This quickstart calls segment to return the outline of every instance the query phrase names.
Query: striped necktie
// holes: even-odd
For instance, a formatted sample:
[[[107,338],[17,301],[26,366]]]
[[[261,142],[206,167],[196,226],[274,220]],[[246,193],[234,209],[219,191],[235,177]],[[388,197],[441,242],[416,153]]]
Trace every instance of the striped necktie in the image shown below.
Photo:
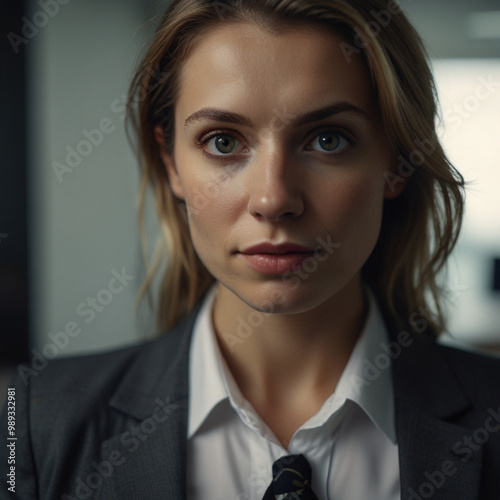
[[[291,455],[285,456],[275,461],[272,467],[273,479],[264,495],[263,500],[318,500],[316,496],[311,489],[311,467],[304,455]]]

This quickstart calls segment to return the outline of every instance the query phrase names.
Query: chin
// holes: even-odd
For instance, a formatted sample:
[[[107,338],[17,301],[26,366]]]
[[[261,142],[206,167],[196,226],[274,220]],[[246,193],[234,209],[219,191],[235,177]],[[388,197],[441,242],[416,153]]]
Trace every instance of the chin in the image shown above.
[[[324,285],[320,287],[313,283],[302,283],[299,285],[285,281],[280,278],[274,281],[270,280],[263,283],[251,283],[243,285],[241,282],[233,286],[226,286],[229,290],[248,306],[255,310],[263,313],[278,314],[294,314],[309,311],[321,305],[335,294],[335,291],[330,288],[326,291]]]

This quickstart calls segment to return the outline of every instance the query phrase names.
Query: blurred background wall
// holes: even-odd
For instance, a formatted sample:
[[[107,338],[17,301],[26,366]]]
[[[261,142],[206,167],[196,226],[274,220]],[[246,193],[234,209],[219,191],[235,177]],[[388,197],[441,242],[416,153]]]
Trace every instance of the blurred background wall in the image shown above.
[[[10,152],[1,160],[0,241],[0,312],[10,321],[0,321],[3,367],[10,370],[20,362],[30,365],[38,352],[46,358],[113,348],[151,335],[154,322],[146,311],[136,316],[133,301],[143,277],[136,214],[138,168],[124,131],[124,97],[139,53],[153,31],[156,17],[169,2],[137,0],[108,1],[90,0],[4,0],[0,2],[2,16],[1,61],[1,150]],[[464,230],[450,269],[450,335],[447,340],[495,350],[500,347],[500,48],[500,2],[496,0],[400,0],[401,5],[424,38],[433,61],[442,103],[443,125],[440,134],[453,163],[470,182]],[[153,221],[149,233],[155,234]]]
[[[133,303],[141,278],[136,209],[136,194],[138,190],[138,167],[125,134],[124,123],[125,97],[138,54],[150,32],[140,26],[152,14],[146,2],[131,0],[116,2],[93,0],[72,0],[59,8],[58,13],[26,48],[28,52],[28,152],[31,226],[32,302],[32,345],[40,350],[51,340],[48,335],[63,330],[68,320],[77,323],[81,330],[62,351],[64,355],[114,346],[135,340],[137,331]],[[106,291],[113,272],[134,278],[121,278],[126,282],[111,288],[122,288],[121,292]],[[41,4],[31,1],[29,19]]]
[[[153,31],[156,12],[153,2],[130,0],[116,2],[93,0],[13,0],[0,2],[2,30],[1,45],[1,146],[9,155],[1,161],[0,204],[0,342],[0,356],[4,374],[21,361],[30,367],[39,354],[46,359],[123,345],[145,337],[153,328],[152,318],[138,319],[134,310],[134,299],[143,277],[137,224],[136,199],[138,188],[137,162],[126,137],[123,119],[125,96],[139,53]],[[71,333],[70,342],[65,341],[61,332]]]

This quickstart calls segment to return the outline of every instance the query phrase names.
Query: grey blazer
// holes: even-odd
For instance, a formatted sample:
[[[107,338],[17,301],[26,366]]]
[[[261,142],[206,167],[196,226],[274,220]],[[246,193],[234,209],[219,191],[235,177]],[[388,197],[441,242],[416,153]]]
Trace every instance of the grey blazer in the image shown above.
[[[92,499],[181,500],[186,498],[186,446],[188,403],[188,355],[192,329],[197,309],[185,321],[159,339],[109,353],[52,361],[26,384],[17,375],[13,383],[16,388],[16,494],[8,493],[6,484],[7,462],[6,432],[7,424],[5,411],[1,421],[0,474],[0,498],[59,500]],[[420,335],[413,335],[411,344],[390,362],[393,373],[402,499],[465,500],[500,500],[500,360],[441,346]],[[391,337],[395,339],[400,330],[390,327]]]

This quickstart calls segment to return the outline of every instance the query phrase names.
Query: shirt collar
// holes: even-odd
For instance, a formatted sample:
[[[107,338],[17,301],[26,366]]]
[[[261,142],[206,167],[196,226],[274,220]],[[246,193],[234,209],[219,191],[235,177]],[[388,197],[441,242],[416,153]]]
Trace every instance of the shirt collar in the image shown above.
[[[189,388],[188,439],[192,437],[209,414],[219,402],[227,398],[228,394],[223,371],[219,361],[221,354],[215,336],[212,323],[212,310],[217,290],[217,284],[214,284],[207,293],[194,325],[190,351]]]
[[[365,287],[364,291],[368,304],[368,315],[363,329],[340,379],[335,392],[331,397],[344,397],[356,403],[368,416],[372,421],[392,442],[396,443],[394,400],[394,395],[392,379],[392,359],[398,354],[398,348],[390,343],[386,326],[379,307],[371,290]]]
[[[396,443],[393,388],[392,382],[391,359],[397,352],[397,348],[389,343],[386,327],[377,303],[371,291],[365,289],[368,305],[368,315],[363,329],[335,391],[325,402],[320,411],[306,423],[304,427],[313,427],[321,425],[348,399],[357,404],[392,442]],[[214,284],[206,295],[194,326],[190,355],[188,439],[194,435],[214,408],[223,401],[228,399],[237,412],[242,409],[248,410],[249,404],[240,392],[221,354],[214,331],[212,321],[212,310],[218,284]]]

